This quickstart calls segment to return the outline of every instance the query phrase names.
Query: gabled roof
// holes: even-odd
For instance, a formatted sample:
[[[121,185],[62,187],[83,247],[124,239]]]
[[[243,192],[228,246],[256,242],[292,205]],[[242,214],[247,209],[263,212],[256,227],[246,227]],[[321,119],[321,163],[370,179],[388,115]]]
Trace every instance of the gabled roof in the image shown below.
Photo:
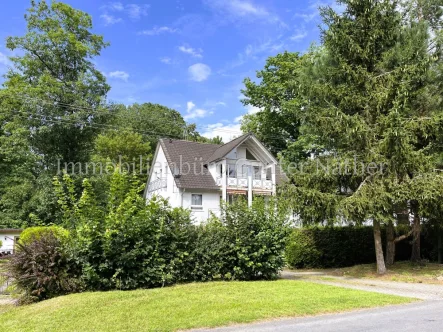
[[[230,152],[241,144],[246,140],[252,135],[251,133],[247,133],[221,146],[216,150],[214,152],[206,161],[207,164],[211,163],[223,158],[224,157]]]
[[[178,140],[162,139],[159,142],[166,157],[172,173],[174,174],[174,167],[180,167],[181,164],[184,171],[177,177],[175,179],[177,187],[181,188],[204,189],[220,189],[206,167],[203,168],[203,174],[201,174],[204,163],[221,145],[209,144]],[[188,171],[186,165],[190,165],[192,169]],[[194,170],[194,164],[195,166],[195,173]]]
[[[161,147],[164,153],[173,175],[178,170],[175,182],[178,188],[221,190],[208,170],[207,165],[222,159],[233,150],[251,137],[255,138],[254,134],[248,133],[237,138],[223,145],[212,144],[193,142],[181,140],[164,139],[160,139],[157,149]],[[280,171],[279,167],[276,167],[276,182],[278,184],[287,179],[286,175]],[[188,172],[187,165],[191,165],[191,168]]]

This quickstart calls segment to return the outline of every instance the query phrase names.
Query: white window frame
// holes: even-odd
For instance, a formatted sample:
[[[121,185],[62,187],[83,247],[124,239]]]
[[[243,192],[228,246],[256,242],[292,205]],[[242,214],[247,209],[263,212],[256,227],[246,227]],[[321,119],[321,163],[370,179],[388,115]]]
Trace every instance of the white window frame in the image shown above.
[[[203,210],[203,194],[199,193],[194,193],[192,194],[191,195],[191,209],[194,210]],[[201,205],[194,205],[194,196],[200,196],[201,198]]]

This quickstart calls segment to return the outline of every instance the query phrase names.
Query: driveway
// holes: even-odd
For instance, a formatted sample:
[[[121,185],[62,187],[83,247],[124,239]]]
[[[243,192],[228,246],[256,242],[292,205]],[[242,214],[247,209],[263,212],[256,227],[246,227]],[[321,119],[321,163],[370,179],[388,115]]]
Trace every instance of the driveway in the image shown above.
[[[389,281],[384,281],[372,279],[357,278],[332,276],[319,272],[299,272],[283,271],[280,276],[285,279],[304,280],[317,283],[354,289],[381,293],[386,294],[416,298],[424,300],[443,300],[443,286],[439,285],[415,283],[409,283]]]
[[[226,332],[242,331],[251,332],[290,332],[294,331],[301,332],[343,332],[370,331],[379,332],[409,331],[438,332],[443,331],[443,286],[439,285],[419,284],[344,277],[335,277],[316,272],[297,272],[283,271],[281,277],[287,279],[302,280],[341,287],[401,296],[417,298],[425,301],[406,305],[393,306],[349,312],[338,314],[322,315],[313,317],[280,319],[271,321],[197,331]]]

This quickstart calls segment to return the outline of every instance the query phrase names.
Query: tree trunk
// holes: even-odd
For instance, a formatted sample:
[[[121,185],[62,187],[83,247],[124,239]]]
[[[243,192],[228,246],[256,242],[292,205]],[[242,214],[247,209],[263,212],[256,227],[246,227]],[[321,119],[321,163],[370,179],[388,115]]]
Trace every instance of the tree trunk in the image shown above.
[[[412,201],[411,204],[411,210],[413,214],[413,218],[412,233],[413,237],[412,246],[411,261],[415,263],[419,263],[421,261],[420,242],[421,230],[421,226],[420,217],[418,211],[419,209],[419,205],[417,201]]]
[[[396,247],[395,236],[395,232],[394,225],[392,221],[390,221],[387,226],[386,231],[386,264],[387,266],[391,266],[394,264],[395,260]]]
[[[377,269],[377,273],[381,275],[385,274],[386,272],[386,268],[383,253],[381,234],[381,231],[380,222],[374,220],[373,225],[374,233],[375,249],[376,253]]]
[[[441,264],[442,264],[442,248],[443,250],[442,241],[442,233],[441,228],[442,227],[438,226],[438,259],[438,263]]]

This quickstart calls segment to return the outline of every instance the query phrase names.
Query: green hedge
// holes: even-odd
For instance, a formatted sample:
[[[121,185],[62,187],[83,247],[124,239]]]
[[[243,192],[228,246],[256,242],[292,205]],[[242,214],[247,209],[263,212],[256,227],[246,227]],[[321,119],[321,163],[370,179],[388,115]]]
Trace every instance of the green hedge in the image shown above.
[[[286,249],[286,258],[288,266],[294,268],[334,268],[351,266],[361,264],[375,263],[375,253],[373,233],[373,227],[351,227],[339,227],[335,228],[329,227],[322,228],[294,229],[289,237]],[[423,230],[421,243],[422,247],[422,257],[432,261],[436,260],[437,252],[435,244],[436,240],[435,232],[428,228]],[[407,239],[397,244],[396,249],[396,261],[406,260],[410,259],[411,249],[410,239]],[[382,230],[383,244],[385,246],[385,230]],[[405,230],[400,230],[401,234]]]
[[[61,227],[53,225],[54,226],[39,226],[26,228],[20,235],[20,243],[24,245],[29,243],[35,240],[37,240],[44,236],[48,234],[53,234],[54,236],[62,241],[66,241],[69,237],[69,231]]]

